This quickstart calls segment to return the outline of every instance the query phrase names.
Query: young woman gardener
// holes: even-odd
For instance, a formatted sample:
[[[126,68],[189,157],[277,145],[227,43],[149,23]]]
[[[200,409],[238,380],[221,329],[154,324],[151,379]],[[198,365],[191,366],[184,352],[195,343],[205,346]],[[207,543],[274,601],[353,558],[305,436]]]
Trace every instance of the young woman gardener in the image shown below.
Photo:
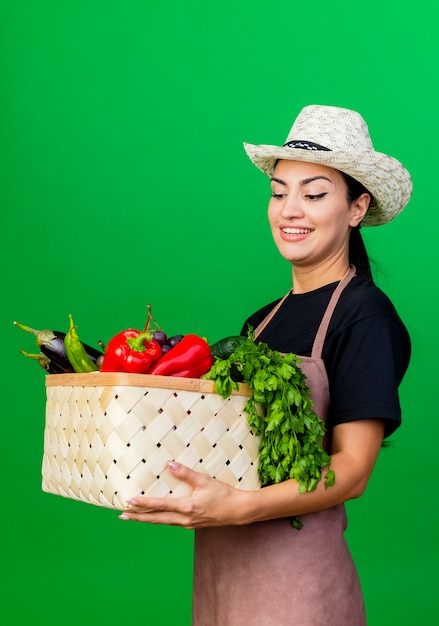
[[[278,351],[300,354],[317,415],[326,421],[336,485],[326,489],[323,479],[315,491],[300,494],[294,479],[252,492],[239,490],[171,461],[169,470],[193,488],[191,496],[178,499],[134,498],[133,503],[141,512],[124,512],[120,518],[145,522],[178,525],[195,530],[193,626],[364,626],[366,620],[359,580],[343,534],[346,527],[345,501],[359,497],[365,490],[383,440],[395,431],[401,421],[398,388],[410,360],[410,340],[406,329],[386,295],[374,284],[359,228],[387,223],[402,210],[410,198],[412,186],[409,174],[397,160],[374,150],[365,121],[355,111],[325,106],[307,106],[300,112],[283,147],[244,144],[248,156],[271,180],[272,195],[268,210],[272,235],[281,255],[292,264],[292,289],[282,300],[269,304],[248,318],[241,331],[245,335],[249,325],[256,330],[256,337]],[[288,518],[301,514],[304,528],[296,531]]]

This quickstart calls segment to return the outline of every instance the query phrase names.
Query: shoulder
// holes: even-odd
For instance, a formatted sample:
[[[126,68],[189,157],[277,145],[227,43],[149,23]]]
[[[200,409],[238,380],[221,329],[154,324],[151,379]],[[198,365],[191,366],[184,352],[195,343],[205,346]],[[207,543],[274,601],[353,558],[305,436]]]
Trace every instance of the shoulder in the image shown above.
[[[355,277],[342,293],[329,325],[327,339],[349,348],[353,346],[366,352],[370,349],[379,352],[388,343],[396,347],[401,359],[407,364],[411,354],[411,341],[407,328],[389,297],[376,285],[371,280],[361,277]]]
[[[339,302],[335,310],[334,314],[343,325],[352,323],[372,317],[393,319],[397,324],[403,324],[401,319],[394,305],[388,296],[375,284],[370,280],[360,276],[353,278],[341,294]]]
[[[377,307],[379,309],[393,307],[391,300],[389,298],[374,282],[367,278],[360,276],[355,276],[346,287],[342,294],[342,299],[351,304],[355,304],[357,302],[364,304],[366,303],[373,308]]]

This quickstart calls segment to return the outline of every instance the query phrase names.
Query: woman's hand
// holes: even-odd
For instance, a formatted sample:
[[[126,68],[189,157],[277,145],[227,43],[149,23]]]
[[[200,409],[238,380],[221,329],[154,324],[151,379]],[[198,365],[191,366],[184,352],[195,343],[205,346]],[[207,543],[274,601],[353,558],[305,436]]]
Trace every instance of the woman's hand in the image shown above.
[[[247,492],[232,487],[223,482],[191,469],[172,460],[167,464],[174,475],[192,488],[191,495],[179,498],[169,497],[163,498],[136,496],[127,503],[134,508],[123,512],[119,517],[124,520],[179,526],[190,529],[212,526],[219,526],[238,525],[246,522],[240,519],[240,509]]]
[[[338,425],[333,429],[331,469],[335,472],[336,480],[335,485],[327,489],[323,479],[314,491],[300,494],[296,481],[289,480],[254,491],[237,490],[223,482],[192,470],[173,461],[169,462],[169,468],[177,478],[185,482],[191,489],[191,493],[188,497],[174,498],[152,498],[137,496],[128,503],[136,509],[123,512],[120,518],[130,520],[161,524],[176,525],[191,529],[213,526],[225,526],[246,524],[295,515],[301,515],[321,510],[360,496],[365,490],[379,452],[384,432],[384,423],[378,419],[364,419]]]

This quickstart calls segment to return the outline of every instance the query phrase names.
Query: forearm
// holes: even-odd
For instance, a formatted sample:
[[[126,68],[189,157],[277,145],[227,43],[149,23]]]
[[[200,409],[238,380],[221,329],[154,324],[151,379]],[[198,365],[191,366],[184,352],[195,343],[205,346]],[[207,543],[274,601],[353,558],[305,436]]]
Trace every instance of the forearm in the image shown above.
[[[376,461],[380,448],[385,425],[379,420],[371,419],[337,426],[333,433],[332,459],[330,468],[335,472],[335,484],[327,489],[324,476],[314,491],[301,494],[296,481],[290,480],[255,491],[243,494],[241,514],[243,520],[238,523],[248,523],[283,517],[301,515],[321,510],[360,496],[364,492]]]
[[[255,491],[243,493],[241,510],[237,512],[240,524],[244,524],[271,519],[301,515],[321,510],[360,496],[366,486],[369,475],[365,475],[355,463],[345,454],[340,453],[333,455],[330,469],[335,471],[336,483],[330,487],[326,487],[324,476],[314,491],[304,493],[300,493],[298,483],[294,480],[290,480]]]

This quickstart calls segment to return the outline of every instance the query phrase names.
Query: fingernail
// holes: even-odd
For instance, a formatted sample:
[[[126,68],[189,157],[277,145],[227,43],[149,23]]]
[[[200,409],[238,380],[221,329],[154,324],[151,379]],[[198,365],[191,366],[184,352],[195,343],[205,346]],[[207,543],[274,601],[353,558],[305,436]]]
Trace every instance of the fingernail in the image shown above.
[[[128,520],[129,518],[129,516],[125,514],[121,514],[120,516],[119,514],[119,519],[124,520]]]
[[[127,502],[127,504],[132,505],[137,505],[138,503],[139,502],[135,499],[129,499]]]
[[[168,461],[168,465],[171,470],[173,471],[177,471],[179,464],[174,461],[170,460],[172,461]]]

